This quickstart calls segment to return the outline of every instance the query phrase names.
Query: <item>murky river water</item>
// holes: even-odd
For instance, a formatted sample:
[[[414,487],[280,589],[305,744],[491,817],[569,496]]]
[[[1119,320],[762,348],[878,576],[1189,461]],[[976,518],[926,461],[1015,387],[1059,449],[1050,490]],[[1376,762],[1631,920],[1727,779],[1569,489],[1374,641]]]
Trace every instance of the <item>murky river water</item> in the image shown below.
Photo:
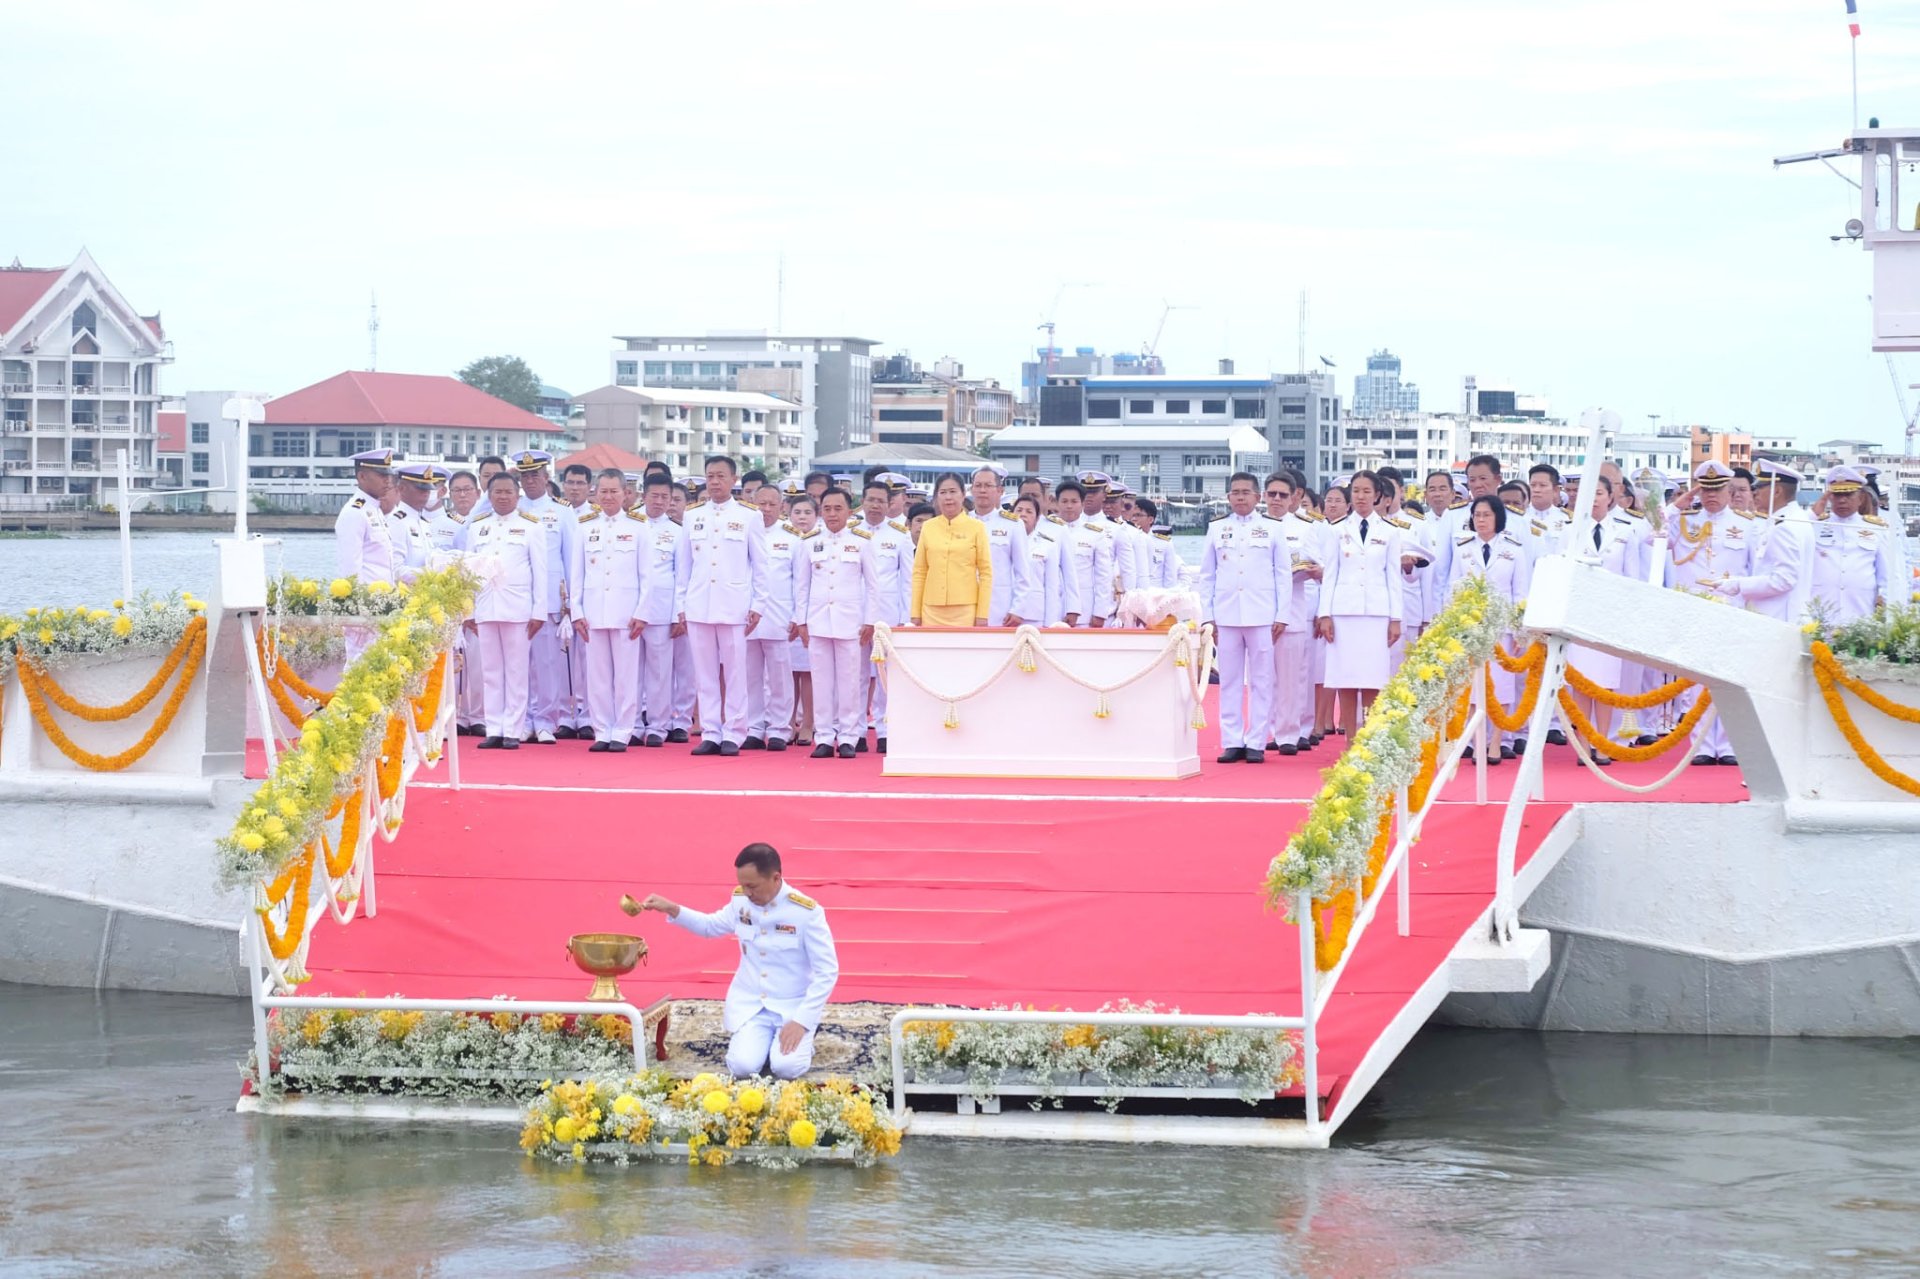
[[[1915,1274],[1920,1257],[1920,1043],[1558,1035],[1431,1030],[1419,1037],[1330,1152],[1295,1154],[1200,1149],[1056,1147],[909,1139],[900,1159],[877,1169],[563,1169],[525,1159],[507,1129],[274,1120],[232,1114],[248,1021],[238,1001],[0,986],[0,1274],[320,1274],[1193,1275],[1650,1275]]]

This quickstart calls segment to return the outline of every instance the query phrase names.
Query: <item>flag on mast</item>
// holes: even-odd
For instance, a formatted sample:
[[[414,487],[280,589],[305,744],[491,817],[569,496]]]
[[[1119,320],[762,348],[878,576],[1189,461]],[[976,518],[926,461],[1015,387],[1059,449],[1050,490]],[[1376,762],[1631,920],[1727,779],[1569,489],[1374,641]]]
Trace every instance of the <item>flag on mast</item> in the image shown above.
[[[1845,0],[1846,10],[1850,18],[1857,18],[1857,9],[1856,0]],[[1860,35],[1860,26],[1858,21],[1850,21],[1848,25],[1851,37],[1856,38]]]

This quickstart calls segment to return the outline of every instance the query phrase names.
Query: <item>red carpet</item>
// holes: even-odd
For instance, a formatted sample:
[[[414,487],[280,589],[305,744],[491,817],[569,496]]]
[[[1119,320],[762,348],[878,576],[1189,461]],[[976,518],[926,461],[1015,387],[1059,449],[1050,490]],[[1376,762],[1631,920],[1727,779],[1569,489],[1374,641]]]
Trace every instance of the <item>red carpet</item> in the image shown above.
[[[819,898],[833,923],[843,968],[835,999],[1092,1008],[1109,999],[1152,1000],[1195,1012],[1297,1012],[1297,933],[1261,907],[1257,886],[1338,751],[1337,738],[1307,757],[1270,757],[1264,767],[1214,765],[1211,740],[1201,776],[1177,783],[1094,783],[880,778],[881,757],[812,761],[799,752],[691,759],[686,746],[589,756],[584,742],[491,753],[462,749],[463,791],[447,790],[445,766],[416,780],[398,843],[376,846],[379,916],[342,928],[323,922],[311,948],[312,993],[577,998],[588,983],[562,951],[571,932],[639,930],[651,946],[651,963],[623,982],[630,998],[720,998],[733,970],[730,944],[696,939],[654,915],[631,921],[616,908],[619,894],[655,892],[707,911],[729,898],[732,855],[746,842],[766,839],[781,850],[793,885]],[[1473,806],[1470,774],[1457,779],[1414,852],[1412,936],[1396,937],[1390,907],[1362,941],[1322,1029],[1322,1084],[1331,1093],[1491,899],[1500,805]],[[1573,800],[1611,798],[1559,748],[1548,755],[1547,803],[1530,806],[1521,843],[1523,863]],[[1745,796],[1735,768],[1691,770],[1657,799],[1729,803]],[[1517,766],[1490,769],[1490,798],[1503,799]],[[1658,774],[1653,764],[1613,771],[1642,781]]]

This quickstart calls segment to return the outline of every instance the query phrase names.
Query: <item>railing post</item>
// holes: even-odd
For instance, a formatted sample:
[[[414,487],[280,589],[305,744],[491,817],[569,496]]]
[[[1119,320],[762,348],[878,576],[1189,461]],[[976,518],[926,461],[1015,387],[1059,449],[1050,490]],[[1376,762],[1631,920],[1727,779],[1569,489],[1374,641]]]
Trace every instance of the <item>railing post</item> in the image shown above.
[[[1486,688],[1488,667],[1476,667],[1471,692],[1471,705],[1478,714],[1475,729],[1475,804],[1482,807],[1488,802],[1487,787],[1487,746],[1490,725],[1486,712]]]
[[[242,641],[257,709],[261,717],[266,770],[270,775],[273,771],[277,762],[276,733],[273,707],[266,688],[264,672],[261,665],[254,613],[242,611],[237,615],[242,629]]]
[[[1300,936],[1302,1018],[1301,1047],[1306,1125],[1309,1136],[1317,1140],[1321,1124],[1319,1108],[1316,1033],[1316,966],[1314,940],[1315,926],[1310,892],[1302,891],[1296,895],[1295,910]]]
[[[246,967],[253,1026],[253,1032],[257,1065],[256,1074],[262,1093],[266,1092],[271,1070],[266,1014],[266,1010],[261,1001],[263,976],[266,965],[265,960],[264,925],[256,914],[242,924],[247,940],[248,961]]]
[[[1547,637],[1539,694],[1528,725],[1529,744],[1540,743],[1520,758],[1520,775],[1508,799],[1497,846],[1496,887],[1491,919],[1493,940],[1503,944],[1512,941],[1517,912],[1512,899],[1518,838],[1526,804],[1537,787],[1543,768],[1545,737],[1564,675],[1566,639],[1556,635]]]
[[[1397,934],[1402,937],[1410,935],[1410,866],[1411,862],[1409,802],[1407,788],[1401,787],[1395,794],[1397,841],[1405,844],[1396,874],[1397,896]]]

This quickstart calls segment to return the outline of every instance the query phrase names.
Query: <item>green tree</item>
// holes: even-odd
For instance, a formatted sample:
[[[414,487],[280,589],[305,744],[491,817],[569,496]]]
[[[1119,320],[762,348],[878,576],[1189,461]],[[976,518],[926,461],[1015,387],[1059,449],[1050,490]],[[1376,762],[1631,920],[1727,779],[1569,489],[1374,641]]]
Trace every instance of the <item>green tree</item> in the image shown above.
[[[516,356],[491,356],[478,359],[458,371],[457,376],[461,381],[527,411],[534,411],[539,400],[541,380],[524,360]]]

